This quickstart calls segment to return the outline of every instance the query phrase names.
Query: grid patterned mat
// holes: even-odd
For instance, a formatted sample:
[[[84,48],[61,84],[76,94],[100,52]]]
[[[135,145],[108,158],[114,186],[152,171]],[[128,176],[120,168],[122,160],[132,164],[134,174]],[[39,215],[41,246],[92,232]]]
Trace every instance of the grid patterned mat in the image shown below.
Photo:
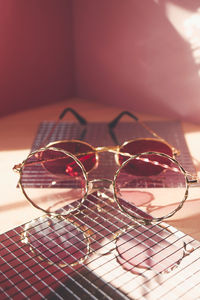
[[[36,299],[40,298],[51,299],[167,299],[199,299],[200,281],[200,243],[188,236],[165,224],[144,226],[133,222],[117,209],[110,198],[91,195],[80,211],[71,218],[69,223],[67,219],[50,219],[45,216],[1,235],[0,258],[1,273],[0,278],[1,299]],[[67,241],[70,241],[68,234],[72,231],[73,224],[87,234],[88,239],[80,235],[71,236],[70,249]],[[72,264],[79,259],[80,264]],[[75,248],[70,252],[72,243]],[[80,262],[81,257],[86,259]],[[90,247],[85,250],[88,243]]]
[[[164,223],[151,225],[142,225],[132,220],[119,210],[117,206],[113,201],[112,194],[103,187],[99,192],[90,195],[78,211],[67,218],[54,218],[46,215],[14,229],[0,236],[0,293],[1,299],[88,299],[200,299],[200,243],[187,235]],[[194,172],[194,170],[179,122],[161,123],[154,122],[149,125],[176,147],[182,151],[179,160],[188,171]],[[111,145],[112,141],[109,135],[105,124],[95,123],[89,126],[84,140],[96,145]],[[79,138],[80,132],[79,125],[68,123],[61,123],[52,140],[67,138]],[[101,166],[91,176],[99,178],[113,176],[114,165],[113,158],[105,155],[100,160]],[[118,129],[119,142],[138,136],[145,136],[145,134],[131,124],[122,123]],[[39,146],[53,123],[44,122],[40,126],[32,150]]]

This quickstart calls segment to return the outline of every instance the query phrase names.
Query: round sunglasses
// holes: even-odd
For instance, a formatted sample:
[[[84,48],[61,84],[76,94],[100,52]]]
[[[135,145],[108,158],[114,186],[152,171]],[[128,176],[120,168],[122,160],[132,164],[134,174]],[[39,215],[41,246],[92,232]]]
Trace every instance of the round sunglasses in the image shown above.
[[[148,223],[154,221],[159,221],[168,218],[174,214],[180,209],[187,198],[189,185],[191,182],[186,171],[180,165],[177,160],[164,153],[153,152],[149,152],[133,155],[116,151],[117,156],[125,155],[126,160],[121,163],[118,158],[120,164],[114,176],[113,180],[106,179],[110,186],[109,187],[118,206],[123,212],[135,219]],[[20,166],[19,172],[20,174],[19,184],[25,197],[37,208],[47,213],[53,213],[61,215],[66,215],[79,209],[89,194],[96,191],[95,184],[96,179],[89,181],[88,176],[90,172],[96,165],[96,157],[98,149],[93,148],[93,151],[73,154],[65,150],[52,147],[47,147],[31,153],[27,158]],[[177,206],[162,216],[157,215],[158,210],[149,211],[149,206],[142,202],[138,201],[138,192],[142,195],[151,193],[155,204],[162,206],[169,202],[170,198]],[[112,152],[116,152],[112,147]]]

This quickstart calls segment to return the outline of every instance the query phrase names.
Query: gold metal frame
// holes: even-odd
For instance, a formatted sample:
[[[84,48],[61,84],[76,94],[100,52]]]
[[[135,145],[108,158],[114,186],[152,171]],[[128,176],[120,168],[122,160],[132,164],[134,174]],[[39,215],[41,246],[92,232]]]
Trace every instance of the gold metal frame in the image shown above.
[[[110,147],[101,147],[93,148],[96,153],[100,152],[104,152],[108,151],[113,153],[127,156],[128,158],[120,167],[115,173],[114,178],[111,182],[113,190],[114,199],[118,205],[121,211],[128,215],[132,218],[142,223],[148,224],[154,222],[159,222],[170,217],[176,213],[177,211],[181,209],[188,196],[188,193],[190,184],[197,182],[197,178],[188,173],[179,163],[177,160],[171,157],[166,154],[155,152],[146,152],[135,155],[131,155],[128,153],[119,152],[119,146],[112,146]],[[124,209],[119,200],[117,196],[116,187],[116,181],[120,171],[128,163],[133,159],[136,159],[143,155],[150,155],[155,154],[169,159],[172,162],[177,165],[180,170],[180,172],[184,175],[186,187],[185,193],[183,198],[179,205],[171,212],[164,216],[157,218],[151,218],[151,220],[143,218],[137,217]],[[39,209],[48,214],[49,212],[35,204],[29,197],[24,189],[22,181],[22,175],[23,169],[26,164],[27,160],[32,156],[39,152],[47,150],[59,151],[66,155],[71,157],[78,164],[82,171],[85,181],[85,193],[78,206],[77,207],[66,212],[64,215],[67,215],[77,210],[83,203],[87,197],[88,193],[93,192],[91,185],[93,185],[93,181],[88,181],[88,174],[85,169],[83,165],[80,160],[76,157],[80,155],[88,154],[89,153],[77,153],[76,156],[66,151],[65,150],[53,147],[44,147],[28,155],[27,159],[26,159],[20,164],[14,166],[14,170],[15,170],[20,174],[19,185],[24,195],[31,204],[38,209]],[[61,216],[62,214],[50,213],[53,215]],[[41,162],[43,161],[32,162],[35,163]],[[107,179],[101,179],[102,182]],[[31,163],[28,164],[31,165]],[[191,179],[188,178],[191,177]]]
[[[89,184],[86,171],[84,167],[81,162],[77,159],[77,157],[66,151],[53,147],[48,147],[50,148],[44,147],[39,150],[39,152],[44,151],[48,149],[49,150],[57,151],[61,152],[66,155],[72,157],[70,158],[74,159],[81,169],[86,183],[85,188],[85,193],[78,206],[74,209],[69,210],[67,213],[67,215],[76,210],[80,207],[85,200],[88,194]],[[19,173],[20,176],[18,184],[27,200],[36,208],[44,212],[45,213],[49,214],[49,211],[47,211],[39,206],[33,202],[27,194],[23,186],[22,179],[22,175],[23,169],[25,165],[27,166],[26,162],[27,162],[28,159],[38,153],[38,151],[31,152],[28,156],[22,163],[15,166],[14,165],[14,170]],[[32,165],[37,164],[40,162],[42,163],[42,161],[37,161],[37,162],[30,163],[27,165]],[[59,216],[63,214],[51,213],[51,215]],[[54,160],[56,159],[51,159]]]
[[[122,111],[112,122],[108,123],[109,131],[113,140],[116,140],[116,137],[113,131],[114,128],[122,117],[123,115],[127,115],[133,119],[139,124],[153,136],[153,138],[137,138],[127,141],[123,142],[119,147],[119,143],[117,142],[117,146],[114,146],[114,151],[116,151],[120,152],[120,148],[124,147],[126,144],[139,140],[152,140],[156,141],[158,140],[169,147],[172,151],[172,157],[174,158],[175,156],[180,154],[180,151],[173,146],[160,136],[154,131],[145,123],[139,120],[138,117],[127,111]],[[96,148],[84,141],[80,140],[59,140],[52,142],[47,143],[48,139],[50,138],[54,131],[65,115],[66,113],[71,112],[83,127],[86,128],[87,122],[86,120],[73,109],[68,107],[63,110],[58,119],[45,139],[39,147],[51,147],[61,142],[78,142],[84,144],[88,146],[94,150],[96,149],[98,153],[106,150],[104,149],[108,149],[106,151],[112,150],[112,146],[110,147],[98,147]],[[94,167],[95,169],[98,165],[98,162],[99,158],[97,153],[96,152],[96,157],[97,163]],[[119,162],[117,156],[116,158],[116,162],[119,166]]]
[[[116,189],[116,181],[119,174],[122,168],[126,166],[130,161],[130,160],[135,159],[143,155],[149,155],[154,154],[158,155],[162,157],[168,158],[171,162],[175,163],[180,170],[183,175],[184,175],[186,187],[185,193],[183,198],[179,205],[172,211],[166,215],[162,217],[153,218],[150,220],[139,218],[135,216],[130,213],[129,214],[133,219],[137,219],[139,222],[143,222],[146,224],[153,222],[159,222],[172,216],[179,210],[181,209],[188,196],[189,186],[192,183],[196,183],[197,181],[196,176],[194,180],[194,177],[192,175],[185,171],[185,169],[181,166],[177,160],[165,154],[156,152],[143,152],[145,153],[138,154],[130,158],[124,162],[116,172],[114,178],[113,183],[114,181],[114,198],[120,208],[123,212],[127,214],[126,210],[123,207],[120,203],[120,202],[117,196]],[[188,176],[192,176],[193,180],[189,180]]]
[[[135,141],[146,140],[160,141],[161,142],[170,148],[171,148],[172,152],[173,158],[180,152],[177,150],[166,141],[160,138],[136,138],[134,139],[123,142],[121,145],[113,146],[109,146],[95,147],[88,143],[84,141],[78,140],[72,139],[74,140],[56,140],[58,141],[48,143],[45,147],[45,148],[54,147],[56,148],[56,145],[60,143],[70,143],[75,142],[73,143],[78,143],[86,145],[91,148],[91,152],[83,153],[74,153],[76,154],[73,154],[77,156],[91,153],[95,153],[96,160],[96,164],[94,166],[90,171],[90,172],[98,167],[99,161],[99,157],[98,153],[103,152],[110,152],[115,153],[115,160],[118,166],[119,164],[120,166],[119,159],[119,155],[121,155],[130,157],[133,155],[132,154],[119,151],[124,147],[124,146]]]

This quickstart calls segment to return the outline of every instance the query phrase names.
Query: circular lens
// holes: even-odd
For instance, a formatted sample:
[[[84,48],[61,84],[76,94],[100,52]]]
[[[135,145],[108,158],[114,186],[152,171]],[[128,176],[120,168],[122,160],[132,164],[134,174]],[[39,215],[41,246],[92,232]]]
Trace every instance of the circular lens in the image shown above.
[[[89,237],[88,230],[73,220],[43,217],[34,220],[29,223],[25,225],[25,229],[22,236],[22,242],[28,244],[32,252],[37,255],[39,259],[50,264],[56,264],[62,267],[69,266],[74,266],[83,262],[87,257],[89,253]]]
[[[87,177],[83,167],[76,157],[62,150],[57,150],[53,148],[45,148],[29,155],[23,164],[21,169],[20,184],[23,192],[29,201],[36,207],[48,213],[55,212],[61,214],[66,214],[77,209],[84,200],[87,193]]]
[[[114,194],[120,208],[127,213],[135,218],[146,220],[158,220],[169,217],[182,207],[183,203],[186,199],[188,189],[184,170],[179,165],[177,161],[164,154],[156,153],[145,153],[129,159],[124,163],[122,165],[116,174],[114,181]],[[150,201],[146,201],[147,195],[149,200]]]
[[[119,151],[121,152],[128,153],[134,155],[141,153],[148,152],[157,152],[166,154],[170,156],[170,157],[174,157],[173,156],[172,148],[166,143],[162,141],[157,139],[147,138],[146,139],[142,138],[139,138],[132,141],[129,141],[125,143],[121,146]],[[127,156],[119,155],[118,158],[118,162],[120,165],[125,161],[127,160]]]
[[[47,147],[55,147],[59,149],[62,149],[73,154],[74,155],[79,159],[85,168],[86,172],[88,172],[92,170],[92,169],[96,167],[98,159],[97,153],[96,153],[94,148],[90,145],[86,143],[81,141],[72,140],[70,141],[66,140],[64,141],[59,141],[50,143]]]

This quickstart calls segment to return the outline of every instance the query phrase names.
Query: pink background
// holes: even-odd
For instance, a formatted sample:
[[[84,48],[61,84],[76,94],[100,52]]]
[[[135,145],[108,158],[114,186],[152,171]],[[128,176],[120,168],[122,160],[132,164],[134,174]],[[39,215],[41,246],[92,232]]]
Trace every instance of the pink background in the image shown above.
[[[71,2],[64,0],[6,0],[0,2],[0,100],[1,105],[0,114],[4,114],[14,111],[61,100],[74,95],[72,48],[72,25]]]
[[[200,2],[196,0],[169,1],[161,0],[60,0],[7,0],[0,2],[0,80],[1,114],[61,100],[74,96],[117,105],[134,111],[157,114],[188,120],[200,123],[200,15],[198,10]]]

